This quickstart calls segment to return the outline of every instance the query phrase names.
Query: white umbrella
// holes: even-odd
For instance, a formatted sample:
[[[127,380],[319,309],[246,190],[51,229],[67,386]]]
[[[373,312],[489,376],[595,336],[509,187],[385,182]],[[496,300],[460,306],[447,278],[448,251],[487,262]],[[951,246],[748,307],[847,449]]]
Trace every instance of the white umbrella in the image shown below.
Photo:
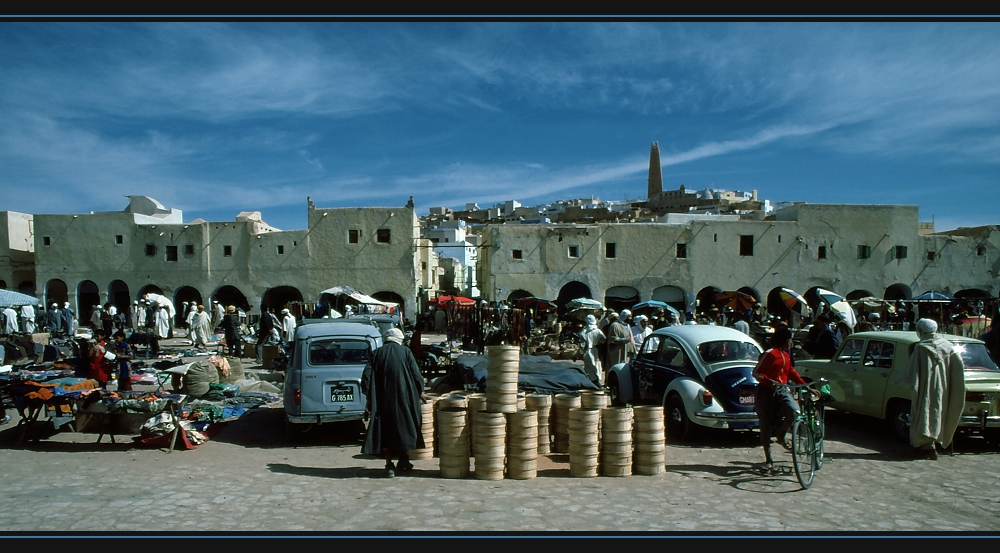
[[[164,306],[167,308],[169,316],[172,318],[176,316],[175,308],[172,302],[167,298],[159,294],[153,293],[147,293],[146,296],[147,299],[154,301],[159,305]]]
[[[856,315],[853,309],[844,297],[833,292],[820,288],[815,291],[819,297],[829,305],[831,311],[838,314],[841,318],[852,330],[856,324]]]

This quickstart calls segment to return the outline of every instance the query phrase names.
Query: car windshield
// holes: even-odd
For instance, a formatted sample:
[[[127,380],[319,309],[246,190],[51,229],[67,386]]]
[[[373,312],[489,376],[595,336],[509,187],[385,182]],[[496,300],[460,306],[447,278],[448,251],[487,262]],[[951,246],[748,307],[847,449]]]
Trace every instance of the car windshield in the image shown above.
[[[701,358],[705,364],[711,364],[723,362],[751,360],[756,362],[761,353],[760,349],[754,344],[747,342],[727,340],[721,340],[719,341],[710,341],[699,344],[698,351]]]
[[[309,346],[309,365],[318,365],[366,364],[370,359],[370,348],[367,342],[360,340],[331,340],[314,340]]]
[[[966,370],[973,371],[1000,371],[1000,367],[990,358],[988,351],[984,344],[979,343],[959,342],[951,342],[961,356]]]

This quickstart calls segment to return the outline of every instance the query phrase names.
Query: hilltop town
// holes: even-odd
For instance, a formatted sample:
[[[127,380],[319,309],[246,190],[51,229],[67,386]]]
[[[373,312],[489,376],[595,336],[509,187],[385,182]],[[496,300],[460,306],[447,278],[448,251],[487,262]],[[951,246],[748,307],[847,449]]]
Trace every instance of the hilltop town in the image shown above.
[[[449,293],[495,301],[532,296],[563,304],[580,296],[620,306],[647,300],[663,301],[683,311],[695,311],[704,294],[742,290],[772,308],[776,291],[783,287],[802,292],[821,287],[851,298],[868,297],[905,300],[931,289],[965,299],[995,298],[1000,267],[1000,225],[937,231],[931,223],[918,221],[918,206],[825,204],[769,201],[753,191],[663,189],[657,143],[651,145],[647,197],[633,201],[569,200],[528,207],[514,200],[484,208],[472,203],[460,211],[438,206],[421,216],[414,211],[412,196],[407,206],[322,208],[307,197],[307,224],[304,230],[283,231],[266,224],[259,211],[241,212],[231,221],[185,221],[181,212],[144,196],[131,196],[123,211],[70,214],[29,214],[0,210],[0,287],[33,294],[47,302],[69,302],[83,318],[92,306],[110,302],[122,308],[151,291],[180,302],[232,304],[258,315],[262,306],[311,313],[323,290],[343,284],[380,300],[399,304],[406,319],[414,321],[432,298]]]

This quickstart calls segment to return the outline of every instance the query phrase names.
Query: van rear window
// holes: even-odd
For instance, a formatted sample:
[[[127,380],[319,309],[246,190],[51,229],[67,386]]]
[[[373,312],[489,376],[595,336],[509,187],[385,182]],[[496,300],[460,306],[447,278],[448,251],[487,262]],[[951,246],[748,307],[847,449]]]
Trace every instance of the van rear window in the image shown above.
[[[330,365],[363,364],[368,363],[371,357],[371,352],[368,342],[359,340],[330,339],[332,340],[319,340],[311,342],[309,348],[309,365]]]

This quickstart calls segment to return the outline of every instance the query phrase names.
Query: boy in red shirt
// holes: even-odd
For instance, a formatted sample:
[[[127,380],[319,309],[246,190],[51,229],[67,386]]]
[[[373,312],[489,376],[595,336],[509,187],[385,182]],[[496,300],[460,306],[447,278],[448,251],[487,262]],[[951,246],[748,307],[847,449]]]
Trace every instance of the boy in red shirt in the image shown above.
[[[786,388],[778,388],[777,384],[786,384],[790,380],[798,384],[806,384],[795,369],[789,352],[792,342],[792,335],[787,326],[781,325],[776,328],[771,340],[772,348],[762,354],[751,375],[758,381],[755,399],[755,409],[759,418],[760,438],[765,457],[765,469],[769,472],[773,471],[770,448],[771,438],[774,434],[786,450],[791,450],[791,445],[785,439],[785,435],[790,427],[799,408],[797,404]]]

